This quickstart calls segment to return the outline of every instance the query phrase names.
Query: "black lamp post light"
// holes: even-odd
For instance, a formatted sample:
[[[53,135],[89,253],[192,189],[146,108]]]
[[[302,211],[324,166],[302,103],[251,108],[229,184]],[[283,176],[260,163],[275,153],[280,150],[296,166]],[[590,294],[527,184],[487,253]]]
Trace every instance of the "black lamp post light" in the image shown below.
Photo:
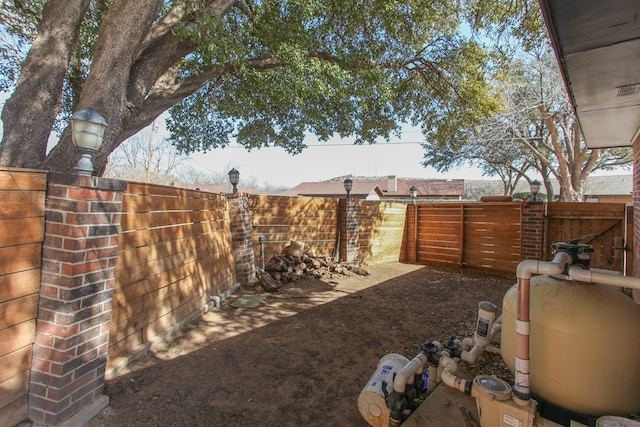
[[[240,175],[239,171],[234,168],[232,168],[232,169],[228,174],[231,185],[232,184],[233,188],[232,193],[238,193],[237,186],[239,182],[239,175]]]
[[[344,188],[346,192],[346,198],[349,199],[350,197],[350,193],[352,189],[353,185],[353,181],[349,178],[348,178],[343,181]]]
[[[100,148],[103,142],[105,131],[108,125],[105,119],[90,107],[77,112],[72,115],[70,120],[72,128],[72,141],[81,153],[81,157],[76,166],[76,172],[81,175],[93,175],[94,168],[92,157]]]
[[[418,190],[415,186],[413,186],[409,189],[409,193],[412,200],[412,203],[415,204],[416,202]]]
[[[541,183],[537,180],[535,180],[530,183],[530,192],[532,195],[532,201],[538,201],[538,200],[537,196],[539,192],[541,187]]]

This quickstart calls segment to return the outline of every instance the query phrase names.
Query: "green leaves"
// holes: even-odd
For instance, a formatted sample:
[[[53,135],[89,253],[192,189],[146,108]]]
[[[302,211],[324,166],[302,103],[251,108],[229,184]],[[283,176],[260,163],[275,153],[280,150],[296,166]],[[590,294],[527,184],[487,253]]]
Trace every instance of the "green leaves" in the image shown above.
[[[356,144],[373,143],[380,137],[388,139],[399,132],[403,122],[422,124],[427,137],[436,141],[464,140],[472,128],[497,109],[496,99],[491,95],[487,79],[493,71],[489,53],[475,42],[458,34],[462,10],[458,2],[445,0],[429,2],[370,1],[272,1],[246,2],[225,17],[210,38],[212,48],[198,50],[197,63],[201,66],[224,59],[239,64],[237,71],[220,77],[170,111],[173,117],[169,127],[178,146],[185,151],[206,150],[226,145],[230,136],[249,149],[270,145],[280,146],[294,154],[304,149],[304,136],[310,132],[325,141],[334,135],[354,138]],[[267,57],[279,58],[281,66],[267,69],[252,68],[251,60]],[[203,121],[222,120],[226,126],[203,125]],[[233,122],[234,133],[223,138],[220,130],[229,128]],[[226,57],[213,52],[232,51]],[[185,65],[195,66],[195,60]],[[201,103],[210,106],[203,110]]]
[[[109,134],[114,146],[147,125],[169,108],[171,140],[182,152],[205,151],[228,145],[233,138],[248,149],[277,145],[294,154],[304,149],[305,135],[312,134],[325,141],[335,135],[353,138],[356,144],[372,143],[398,134],[405,123],[421,126],[429,143],[455,148],[473,136],[480,122],[499,108],[496,95],[488,84],[498,69],[498,56],[493,43],[501,35],[526,34],[529,7],[535,0],[443,0],[421,1],[379,0],[238,0],[228,9],[225,2],[194,0],[169,0],[155,4],[160,13],[150,28],[134,27],[143,23],[119,18],[111,0],[94,0],[81,28],[80,41],[67,71],[62,104],[64,114],[72,111],[82,94],[91,92],[92,100],[108,99],[108,115],[123,122],[109,130],[122,129],[122,135]],[[100,27],[105,16],[112,17],[110,31],[122,31],[123,26],[140,37],[126,46],[135,50],[128,61],[113,61],[118,81],[100,82],[111,88],[111,93],[100,94],[101,87],[84,88],[101,40],[103,53],[122,40]],[[1,21],[5,32],[13,31],[28,42],[40,15],[16,28],[17,19]],[[16,68],[8,60],[0,63],[13,84]],[[16,9],[16,2],[4,2],[1,11]],[[33,0],[29,4],[42,5],[46,2]]]

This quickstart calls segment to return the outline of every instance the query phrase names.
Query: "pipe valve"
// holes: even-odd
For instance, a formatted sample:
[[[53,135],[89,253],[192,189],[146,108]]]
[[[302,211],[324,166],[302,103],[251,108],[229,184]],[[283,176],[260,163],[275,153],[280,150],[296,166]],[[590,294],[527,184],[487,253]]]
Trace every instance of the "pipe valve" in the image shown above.
[[[564,273],[568,275],[568,269],[570,265],[580,265],[586,269],[590,268],[591,255],[594,251],[594,247],[591,245],[578,242],[588,239],[592,239],[598,236],[591,234],[589,235],[581,236],[574,239],[567,240],[566,242],[557,242],[552,244],[553,253],[564,252],[568,254],[571,258],[571,262],[567,263]]]
[[[427,341],[421,345],[421,351],[427,358],[428,363],[434,366],[438,366],[441,355],[439,352],[439,346],[435,342]]]

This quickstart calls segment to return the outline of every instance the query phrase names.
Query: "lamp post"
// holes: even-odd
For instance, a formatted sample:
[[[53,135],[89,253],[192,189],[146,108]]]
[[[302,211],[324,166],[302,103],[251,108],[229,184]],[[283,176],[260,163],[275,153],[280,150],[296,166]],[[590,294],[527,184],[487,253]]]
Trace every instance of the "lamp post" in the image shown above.
[[[409,189],[409,193],[411,197],[413,205],[414,204],[416,203],[416,201],[418,190],[415,186],[413,186]]]
[[[349,178],[348,178],[343,181],[344,188],[346,192],[346,198],[349,199],[350,197],[350,193],[352,189],[353,185],[353,181]]]
[[[537,201],[537,196],[539,192],[541,185],[541,183],[537,180],[535,180],[530,183],[530,191],[532,195],[532,201]]]
[[[92,155],[99,150],[103,142],[105,130],[107,126],[106,120],[91,107],[77,112],[72,115],[70,119],[72,127],[72,141],[81,153],[81,157],[78,162],[75,169],[79,175],[92,175],[94,168],[92,161]]]
[[[239,175],[240,175],[239,171],[234,168],[232,168],[232,169],[228,174],[231,185],[232,183],[233,188],[232,193],[237,193],[238,192],[237,187],[238,182],[239,184]]]

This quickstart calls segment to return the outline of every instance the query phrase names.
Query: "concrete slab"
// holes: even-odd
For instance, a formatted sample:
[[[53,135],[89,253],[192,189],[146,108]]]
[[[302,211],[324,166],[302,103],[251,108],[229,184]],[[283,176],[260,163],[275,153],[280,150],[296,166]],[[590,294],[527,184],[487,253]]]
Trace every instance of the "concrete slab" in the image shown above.
[[[479,427],[480,423],[476,408],[475,399],[445,385],[440,384],[402,425],[402,427]]]

